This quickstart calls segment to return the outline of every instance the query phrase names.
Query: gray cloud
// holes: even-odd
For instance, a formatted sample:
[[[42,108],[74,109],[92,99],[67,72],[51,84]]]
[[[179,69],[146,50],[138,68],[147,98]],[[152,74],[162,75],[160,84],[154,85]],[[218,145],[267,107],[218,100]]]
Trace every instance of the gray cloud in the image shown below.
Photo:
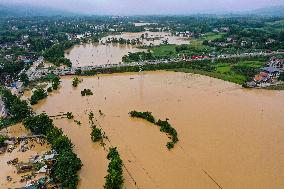
[[[40,6],[44,6],[52,8],[61,9],[76,12],[92,14],[184,14],[199,13],[210,12],[208,13],[224,11],[230,12],[233,11],[243,11],[255,9],[260,8],[267,6],[272,6],[284,4],[284,0],[0,0],[0,2],[8,4],[16,4]]]

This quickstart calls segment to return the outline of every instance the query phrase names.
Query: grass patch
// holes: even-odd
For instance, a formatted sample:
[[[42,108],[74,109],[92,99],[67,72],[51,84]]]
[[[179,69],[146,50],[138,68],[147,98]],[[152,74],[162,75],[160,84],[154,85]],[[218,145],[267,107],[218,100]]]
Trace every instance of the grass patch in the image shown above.
[[[223,74],[215,72],[210,72],[198,70],[191,69],[185,68],[180,68],[176,69],[169,69],[169,71],[182,72],[187,73],[191,73],[203,75],[219,79],[226,81],[232,82],[237,84],[242,85],[247,81],[247,77],[242,75],[235,74],[230,72],[230,74]]]
[[[214,33],[209,33],[205,34],[205,36],[201,37],[201,39],[206,40],[210,41],[208,40],[214,40],[219,39],[223,37],[225,33],[216,33],[218,34]]]

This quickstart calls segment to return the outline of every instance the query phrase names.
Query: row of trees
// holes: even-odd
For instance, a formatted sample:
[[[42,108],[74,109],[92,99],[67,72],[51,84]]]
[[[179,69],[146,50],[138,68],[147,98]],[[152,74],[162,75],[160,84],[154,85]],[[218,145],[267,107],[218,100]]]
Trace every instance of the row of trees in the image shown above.
[[[123,168],[122,170],[123,164],[122,159],[121,159],[116,147],[114,148],[109,148],[109,152],[107,156],[107,159],[111,161],[110,162],[108,166],[108,175],[105,177],[106,181],[104,187],[106,189],[122,189],[123,187],[124,180],[123,177]]]
[[[82,167],[82,162],[73,151],[73,145],[68,137],[64,136],[62,130],[55,127],[52,120],[50,119],[48,115],[44,114],[39,115],[27,117],[24,121],[24,126],[29,129],[35,134],[41,134],[46,136],[48,141],[52,146],[52,148],[56,150],[58,154],[55,165],[52,169],[51,174],[55,181],[59,181],[62,185],[62,187],[66,187],[70,189],[76,189],[79,179],[77,173]]]
[[[93,92],[89,89],[83,89],[85,90],[81,91],[81,95],[84,96],[88,96],[93,95]]]
[[[186,68],[187,69],[199,70],[204,71],[211,72],[215,71],[215,67],[214,66],[211,62],[210,60],[201,60],[203,61],[196,60],[198,61],[184,62],[176,62],[160,64],[149,64],[138,66],[123,66],[108,68],[99,68],[95,70],[82,71],[80,70],[76,72],[77,74],[90,76],[91,75],[95,75],[99,73],[104,73],[108,74],[113,73],[134,72],[138,72],[142,70],[145,71],[165,70],[172,69]]]
[[[160,127],[160,131],[169,134],[171,139],[171,142],[168,142],[166,146],[167,146],[168,149],[171,149],[175,146],[173,145],[179,141],[177,132],[171,125],[168,121],[168,119],[167,119],[164,121],[161,120],[155,121],[155,119],[151,112],[139,112],[134,110],[134,111],[129,112],[130,116],[132,117],[141,118],[146,120]]]
[[[66,41],[58,44],[56,44],[46,50],[45,51],[43,54],[44,58],[48,61],[52,63],[57,66],[63,65],[67,65],[69,67],[73,66],[72,65],[71,61],[68,59],[64,57],[65,52],[64,51],[69,48],[70,48],[75,44],[78,42],[74,42]]]
[[[134,110],[134,111],[129,112],[130,116],[132,117],[141,118],[146,120],[152,123],[155,123],[155,119],[151,112],[139,112]]]
[[[122,61],[126,63],[135,62],[149,60],[154,60],[156,59],[150,51],[146,52],[137,52],[133,53],[129,52],[128,55],[126,55],[122,57]]]

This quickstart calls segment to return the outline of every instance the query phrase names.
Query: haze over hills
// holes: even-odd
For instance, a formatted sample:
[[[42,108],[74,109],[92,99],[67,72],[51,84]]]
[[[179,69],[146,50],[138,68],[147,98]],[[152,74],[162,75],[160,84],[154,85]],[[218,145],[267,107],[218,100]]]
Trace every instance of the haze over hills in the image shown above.
[[[103,15],[101,12],[95,13],[97,12],[91,13],[82,13],[82,11],[75,10],[75,9],[71,11],[60,8],[53,8],[46,6],[45,7],[36,5],[30,5],[10,4],[6,4],[0,3],[0,17],[8,17],[12,16],[16,17],[23,16],[27,17],[32,16],[54,16],[58,15],[63,16],[73,16],[96,15]],[[186,13],[181,12],[180,15],[190,15],[199,14],[222,15],[226,14],[243,15],[250,15],[269,16],[273,16],[284,17],[284,5],[281,5],[277,6],[271,6],[253,10],[249,11],[219,11],[217,10],[203,11],[191,13],[186,14]],[[107,12],[105,15],[116,15],[114,14],[107,14]],[[163,15],[168,15],[164,13],[163,13],[160,14]],[[173,15],[174,14],[170,13],[168,14]],[[180,14],[176,14],[174,15],[178,15]]]
[[[27,5],[4,5],[0,3],[0,17],[18,17],[22,16],[26,17],[37,16],[54,16],[58,15],[63,16],[71,16],[82,15],[82,14],[71,12],[63,10],[50,8],[44,7],[33,6]]]
[[[267,7],[259,9],[252,11],[250,12],[253,14],[267,16],[279,16],[283,17],[284,15],[284,5],[279,6]]]

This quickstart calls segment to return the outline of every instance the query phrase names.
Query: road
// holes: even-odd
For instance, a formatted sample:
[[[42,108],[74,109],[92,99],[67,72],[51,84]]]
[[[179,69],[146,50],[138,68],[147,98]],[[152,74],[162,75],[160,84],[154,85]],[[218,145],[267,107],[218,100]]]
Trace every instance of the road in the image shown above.
[[[108,64],[102,65],[86,66],[82,67],[64,68],[58,68],[54,70],[50,70],[46,68],[39,69],[35,69],[35,67],[30,68],[27,72],[28,75],[31,81],[39,78],[50,73],[54,73],[54,74],[62,76],[65,75],[74,75],[76,70],[88,71],[93,70],[105,68],[125,67],[132,66],[142,66],[147,65],[166,64],[174,63],[178,62],[183,61],[189,62],[194,61],[210,60],[213,61],[221,59],[243,58],[255,57],[260,56],[274,56],[280,54],[284,54],[284,52],[280,52],[274,51],[275,52],[266,53],[262,52],[254,53],[245,53],[241,54],[225,55],[221,55],[216,57],[212,57],[200,59],[183,59],[179,58],[166,60],[164,60],[144,61],[120,64]]]

